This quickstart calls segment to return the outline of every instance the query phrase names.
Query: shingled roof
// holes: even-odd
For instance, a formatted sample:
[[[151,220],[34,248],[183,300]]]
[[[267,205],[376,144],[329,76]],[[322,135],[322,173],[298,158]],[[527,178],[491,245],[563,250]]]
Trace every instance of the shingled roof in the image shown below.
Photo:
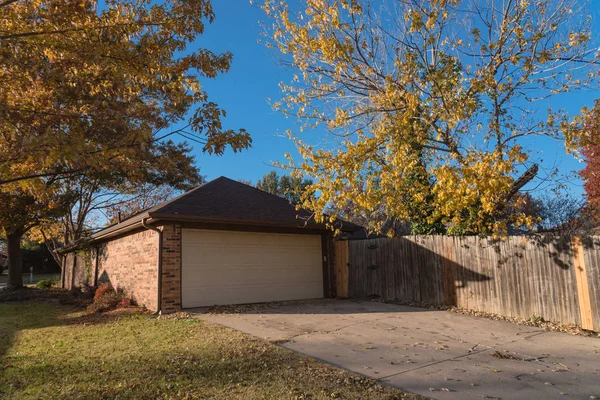
[[[187,221],[244,224],[287,227],[303,227],[317,229],[325,229],[325,225],[315,222],[311,213],[305,210],[296,210],[295,206],[283,198],[248,185],[222,176],[214,180],[204,184],[178,197],[148,209],[94,234],[92,238],[99,238],[117,230],[141,224],[142,219],[150,218],[154,220]],[[341,220],[337,222],[343,230],[352,231],[362,228],[356,225]]]

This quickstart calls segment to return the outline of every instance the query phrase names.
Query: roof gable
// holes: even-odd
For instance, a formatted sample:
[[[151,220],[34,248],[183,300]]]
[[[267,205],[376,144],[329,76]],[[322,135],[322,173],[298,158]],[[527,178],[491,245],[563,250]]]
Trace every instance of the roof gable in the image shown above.
[[[170,221],[191,221],[213,223],[222,223],[287,227],[301,227],[317,229],[327,229],[325,223],[316,223],[312,213],[303,209],[299,210],[285,199],[240,182],[235,181],[225,177],[220,177],[187,192],[179,196],[133,215],[119,222],[94,233],[91,237],[93,241],[141,227],[146,219]],[[335,224],[345,231],[354,231],[362,229],[360,226],[338,219]]]
[[[235,181],[225,177],[220,177],[167,202],[158,205],[147,211],[149,216],[162,218],[175,217],[191,217],[204,220],[263,223],[273,224],[298,225],[315,224],[310,212],[303,210],[296,210],[296,206],[290,203],[286,199],[240,182]]]

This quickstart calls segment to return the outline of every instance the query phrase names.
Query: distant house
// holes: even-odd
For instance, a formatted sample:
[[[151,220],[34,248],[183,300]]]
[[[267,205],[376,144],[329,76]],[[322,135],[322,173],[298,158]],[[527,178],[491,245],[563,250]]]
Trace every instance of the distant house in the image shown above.
[[[222,304],[234,304],[330,297],[335,295],[335,283],[333,267],[332,231],[323,224],[315,221],[311,213],[305,210],[298,210],[285,199],[231,179],[220,177],[167,202],[158,205],[95,233],[84,247],[77,246],[62,250],[66,254],[62,277],[62,286],[67,288],[106,281],[128,292],[138,303],[150,309],[169,312],[181,309]],[[361,229],[356,225],[341,221],[335,221],[341,230],[349,232]]]

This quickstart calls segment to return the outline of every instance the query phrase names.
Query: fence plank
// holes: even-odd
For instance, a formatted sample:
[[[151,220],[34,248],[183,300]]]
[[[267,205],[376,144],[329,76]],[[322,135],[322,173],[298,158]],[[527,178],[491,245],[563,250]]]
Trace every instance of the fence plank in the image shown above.
[[[454,247],[454,243],[440,239],[442,252],[443,278],[443,288],[444,296],[443,301],[445,305],[452,306],[457,306],[456,277],[456,267]]]
[[[348,241],[335,241],[335,254],[334,252],[335,257],[334,262],[335,260],[336,278],[337,296],[341,298],[348,298],[348,287],[349,279],[348,272],[349,274],[348,268],[349,258]]]
[[[573,237],[572,243],[573,245],[573,259],[576,273],[577,285],[577,291],[580,305],[581,323],[582,328],[591,330],[594,328],[593,324],[592,307],[589,289],[588,278],[585,261],[583,245],[580,237]]]
[[[588,279],[591,307],[592,305],[593,325],[595,331],[600,331],[600,252],[597,250],[600,245],[600,238],[586,238],[583,242],[584,256],[584,260],[586,267],[586,271],[588,275]]]

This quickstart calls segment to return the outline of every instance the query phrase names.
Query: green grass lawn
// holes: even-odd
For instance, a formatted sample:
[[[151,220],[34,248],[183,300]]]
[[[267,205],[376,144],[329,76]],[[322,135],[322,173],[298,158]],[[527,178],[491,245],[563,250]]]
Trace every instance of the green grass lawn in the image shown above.
[[[145,314],[123,315],[123,313],[91,316],[67,306],[36,302],[10,303],[0,303],[0,398],[104,399],[108,398],[131,399],[213,398],[220,399],[330,399],[334,398],[377,399],[417,399],[376,382],[229,329],[190,318],[157,318]]]

